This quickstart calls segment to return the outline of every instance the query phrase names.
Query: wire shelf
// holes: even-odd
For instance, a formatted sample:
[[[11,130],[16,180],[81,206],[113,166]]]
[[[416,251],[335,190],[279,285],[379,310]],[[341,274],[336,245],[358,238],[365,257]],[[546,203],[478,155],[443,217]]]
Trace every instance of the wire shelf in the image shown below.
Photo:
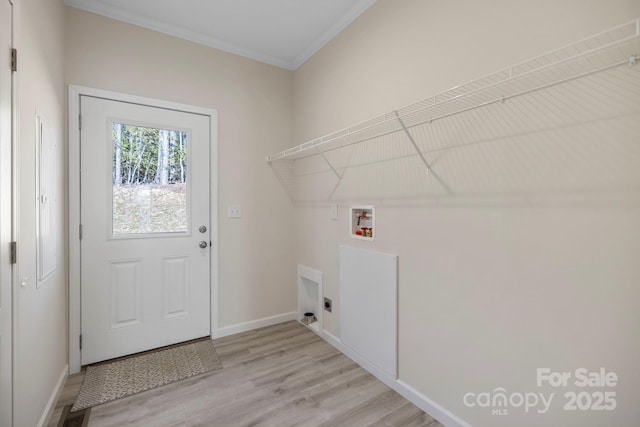
[[[531,178],[509,175],[509,163],[501,163],[499,176],[487,177],[487,187],[473,186],[463,180],[456,164],[478,156],[504,155],[510,148],[501,145],[500,141],[518,145],[529,139],[530,148],[522,145],[523,152],[541,144],[540,139],[570,141],[580,135],[583,141],[591,139],[582,133],[600,123],[613,134],[622,133],[621,140],[637,141],[638,127],[620,117],[634,117],[640,108],[640,74],[636,62],[640,61],[640,19],[638,19],[437,94],[421,101],[269,156],[267,160],[293,200],[309,200],[351,198],[355,195],[373,197],[394,197],[484,192],[549,190],[554,186],[509,185],[505,189],[505,182],[531,182]],[[409,190],[394,188],[388,181],[392,178]],[[383,163],[391,169],[381,175],[379,166]],[[585,182],[585,188],[604,183]],[[473,177],[476,182],[483,182],[482,177]],[[527,157],[520,153],[521,164]],[[571,128],[572,134],[567,137],[566,130]],[[483,146],[483,153],[478,152],[478,146]],[[632,144],[631,151],[639,148]]]

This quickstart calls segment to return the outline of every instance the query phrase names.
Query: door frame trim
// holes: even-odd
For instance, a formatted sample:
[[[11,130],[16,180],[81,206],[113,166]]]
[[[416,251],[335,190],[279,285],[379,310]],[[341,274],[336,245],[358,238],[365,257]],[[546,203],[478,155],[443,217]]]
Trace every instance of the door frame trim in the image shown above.
[[[80,113],[80,99],[83,95],[168,109],[209,116],[210,120],[210,203],[211,239],[213,243],[210,254],[211,258],[210,287],[210,329],[212,338],[217,338],[219,334],[218,304],[219,284],[218,211],[218,173],[217,150],[217,110],[162,100],[132,95],[75,85],[68,85],[68,128],[69,148],[68,157],[69,183],[69,299],[69,359],[70,375],[79,372],[81,367],[81,354],[79,346],[79,339],[81,328],[80,267],[81,267],[79,229],[80,223],[80,131],[79,127]]]

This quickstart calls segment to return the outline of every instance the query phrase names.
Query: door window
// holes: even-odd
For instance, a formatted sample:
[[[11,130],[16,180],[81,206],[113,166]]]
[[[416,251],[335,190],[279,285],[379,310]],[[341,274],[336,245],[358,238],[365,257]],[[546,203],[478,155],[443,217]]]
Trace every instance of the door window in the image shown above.
[[[170,233],[186,233],[188,229],[188,132],[112,122],[112,236],[137,234]]]

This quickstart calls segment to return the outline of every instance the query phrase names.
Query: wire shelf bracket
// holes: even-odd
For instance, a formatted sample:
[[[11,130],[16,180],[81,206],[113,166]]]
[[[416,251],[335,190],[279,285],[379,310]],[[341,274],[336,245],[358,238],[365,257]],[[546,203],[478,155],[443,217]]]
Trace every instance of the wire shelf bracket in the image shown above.
[[[446,191],[449,195],[454,193],[451,189],[438,174],[434,172],[422,152],[419,148],[415,140],[408,129],[397,111],[394,112],[403,130],[407,136],[412,145],[415,149],[417,154],[420,158],[426,168],[426,174],[428,175],[432,174],[434,177]]]

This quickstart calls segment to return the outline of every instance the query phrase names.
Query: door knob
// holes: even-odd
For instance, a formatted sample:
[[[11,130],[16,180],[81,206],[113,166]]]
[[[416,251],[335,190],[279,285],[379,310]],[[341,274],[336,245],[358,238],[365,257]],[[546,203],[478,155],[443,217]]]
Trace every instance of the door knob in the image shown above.
[[[203,249],[207,247],[208,245],[206,241],[202,241],[199,243],[199,247]]]
[[[205,233],[207,231],[207,227],[203,225],[199,227],[199,232],[201,233]]]

